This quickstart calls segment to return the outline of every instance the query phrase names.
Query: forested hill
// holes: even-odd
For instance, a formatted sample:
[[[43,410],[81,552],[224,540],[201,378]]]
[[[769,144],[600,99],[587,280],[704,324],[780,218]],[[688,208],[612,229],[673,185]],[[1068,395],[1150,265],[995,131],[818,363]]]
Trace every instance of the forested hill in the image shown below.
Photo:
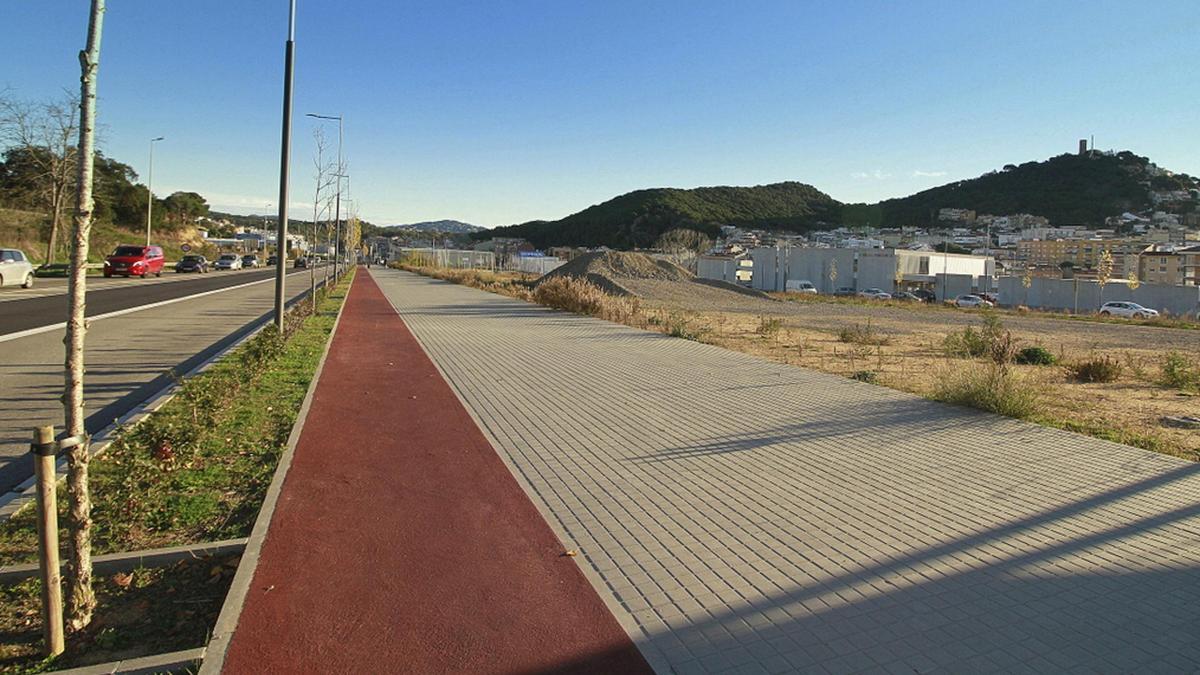
[[[715,235],[721,225],[736,225],[755,228],[803,231],[838,222],[842,204],[811,186],[796,181],[752,187],[706,187],[691,189],[659,188],[630,192],[556,221],[535,221],[486,231],[477,235],[481,238],[501,237],[521,237],[540,247],[559,245],[624,248],[651,246],[666,230],[684,227]]]
[[[1043,161],[1006,166],[973,179],[961,180],[901,198],[890,199],[874,204],[843,204],[805,183],[789,182],[753,187],[660,188],[631,192],[555,221],[536,221],[475,233],[477,240],[498,236],[524,237],[539,247],[554,245],[608,246],[614,248],[651,247],[662,232],[684,226],[713,236],[720,225],[731,224],[753,228],[802,231],[825,227],[870,225],[888,227],[934,224],[939,208],[963,208],[996,215],[1027,213],[1048,218],[1052,224],[1083,224],[1101,227],[1106,217],[1151,209],[1151,191],[1196,190],[1200,182],[1190,176],[1157,170],[1147,159],[1126,150],[1115,154],[1062,155]]]
[[[1153,175],[1147,158],[1125,151],[1113,155],[1098,153],[1092,156],[1071,154],[1054,157],[1045,161],[1011,165],[976,178],[959,181],[920,192],[907,197],[886,200],[874,205],[846,205],[846,220],[848,225],[870,224],[883,226],[930,225],[940,208],[961,208],[999,215],[1017,213],[1028,213],[1045,217],[1055,224],[1071,224],[1102,225],[1106,217],[1118,215],[1126,211],[1141,211],[1151,207],[1150,192],[1193,189],[1200,186],[1196,180],[1184,174]]]

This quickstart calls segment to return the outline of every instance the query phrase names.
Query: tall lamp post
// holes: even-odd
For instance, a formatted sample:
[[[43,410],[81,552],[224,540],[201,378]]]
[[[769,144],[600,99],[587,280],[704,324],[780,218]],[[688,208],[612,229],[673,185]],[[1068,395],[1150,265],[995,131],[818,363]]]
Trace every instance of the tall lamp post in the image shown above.
[[[338,147],[337,180],[335,215],[334,270],[335,279],[338,273],[338,259],[340,255],[340,217],[341,183],[343,167],[342,160],[343,128],[343,119],[341,115],[326,115],[307,113],[306,116],[324,120],[336,120],[338,124],[339,134]]]
[[[275,280],[274,322],[281,335],[284,328],[285,284],[287,253],[288,204],[290,156],[290,140],[292,121],[292,91],[294,76],[294,45],[296,0],[290,0],[289,9],[288,34],[285,49],[285,63],[281,143],[281,155],[277,229],[277,262]]]
[[[153,159],[154,143],[164,140],[164,137],[160,137],[152,138],[149,143],[149,164],[147,185],[148,191],[146,234],[146,246],[150,246],[151,242],[152,207],[154,198],[152,189],[153,171]]]

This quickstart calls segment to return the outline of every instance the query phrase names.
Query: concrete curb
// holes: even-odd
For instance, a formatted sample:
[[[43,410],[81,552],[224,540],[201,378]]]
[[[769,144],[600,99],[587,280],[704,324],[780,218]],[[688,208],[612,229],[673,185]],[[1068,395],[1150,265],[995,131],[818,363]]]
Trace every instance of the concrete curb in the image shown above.
[[[57,671],[61,675],[111,675],[119,673],[125,675],[150,675],[173,672],[192,668],[205,657],[205,648],[201,647],[164,654],[154,655]]]
[[[245,332],[217,350],[185,373],[177,376],[174,381],[157,391],[93,435],[89,455],[93,459],[102,454],[118,431],[128,426],[135,426],[172,399],[179,384],[183,380],[200,374],[252,338],[271,323],[272,313],[268,312],[243,328]],[[31,476],[0,497],[0,522],[6,521],[35,499],[35,478]],[[60,486],[64,482],[67,469],[67,458],[61,455],[56,462],[56,472]],[[287,303],[289,307],[308,297],[308,290]],[[323,288],[323,281],[317,284],[318,289]]]
[[[252,582],[273,515],[309,411],[346,304],[343,300],[305,397],[299,410],[285,449],[280,459],[223,605],[213,630],[199,671],[200,675],[215,675],[220,672]],[[347,297],[352,286],[347,288]]]
[[[101,555],[93,558],[93,575],[105,575],[138,568],[164,567],[180,560],[243,552],[247,542],[247,537],[221,541]],[[39,565],[34,563],[0,567],[0,584],[8,584],[38,575]]]

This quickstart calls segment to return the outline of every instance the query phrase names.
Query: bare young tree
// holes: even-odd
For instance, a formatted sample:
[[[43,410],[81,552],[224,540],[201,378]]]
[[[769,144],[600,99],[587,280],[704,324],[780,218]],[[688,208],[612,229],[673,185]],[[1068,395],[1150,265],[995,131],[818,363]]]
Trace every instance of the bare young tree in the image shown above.
[[[86,49],[80,52],[81,84],[78,155],[78,175],[71,252],[69,287],[69,315],[66,330],[65,388],[64,403],[68,434],[86,439],[83,393],[84,371],[86,271],[94,206],[93,190],[95,145],[96,96],[103,18],[106,0],[92,0]],[[86,440],[68,449],[68,524],[71,545],[65,573],[68,595],[67,619],[73,629],[78,630],[90,623],[96,603],[92,582],[91,546],[91,506],[88,480],[89,446]]]
[[[697,257],[712,246],[712,240],[706,235],[696,230],[684,228],[676,228],[665,232],[659,237],[655,246],[671,258],[676,264],[695,272]]]
[[[315,188],[313,204],[313,218],[309,246],[314,248],[319,235],[323,233],[319,223],[322,214],[328,215],[331,197],[326,198],[322,209],[322,197],[334,183],[336,179],[333,161],[325,159],[328,143],[322,130],[319,126],[314,129],[313,134],[315,146],[314,156],[315,182]],[[310,262],[309,266],[310,286],[310,299],[314,313],[316,308],[315,279],[315,270]]]
[[[0,97],[0,140],[12,150],[18,151],[31,170],[31,189],[36,198],[36,203],[49,211],[51,221],[45,258],[46,264],[52,264],[56,258],[62,215],[72,190],[77,168],[77,147],[79,98],[70,92],[59,99],[42,102],[26,102],[7,97]]]
[[[1101,254],[1098,262],[1096,272],[1099,294],[1099,303],[1102,307],[1104,303],[1104,290],[1107,283],[1111,280],[1113,272],[1114,260],[1112,253],[1109,249],[1105,249]]]

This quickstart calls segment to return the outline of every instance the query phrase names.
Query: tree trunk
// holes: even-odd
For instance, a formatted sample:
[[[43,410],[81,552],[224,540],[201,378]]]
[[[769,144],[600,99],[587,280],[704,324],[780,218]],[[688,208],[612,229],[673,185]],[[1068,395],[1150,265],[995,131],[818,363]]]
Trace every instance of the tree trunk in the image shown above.
[[[65,393],[64,400],[67,434],[85,436],[83,400],[85,321],[86,270],[94,205],[92,189],[94,173],[96,95],[102,26],[106,0],[92,0],[86,51],[80,52],[81,88],[77,190],[70,264],[69,295],[70,309],[66,334]],[[89,442],[74,445],[68,452],[68,485],[70,548],[66,569],[68,600],[67,614],[71,628],[77,631],[90,623],[96,602],[92,584],[91,543],[91,506],[88,482]]]

